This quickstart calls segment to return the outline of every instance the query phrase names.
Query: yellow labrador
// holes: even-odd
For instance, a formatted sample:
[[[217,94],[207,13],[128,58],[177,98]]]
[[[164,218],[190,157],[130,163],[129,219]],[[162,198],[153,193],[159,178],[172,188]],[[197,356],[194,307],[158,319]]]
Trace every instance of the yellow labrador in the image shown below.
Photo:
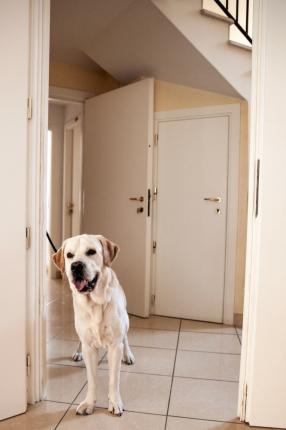
[[[93,413],[96,399],[96,383],[97,353],[99,348],[106,347],[108,351],[109,373],[109,411],[116,415],[121,415],[124,410],[119,388],[121,360],[132,365],[135,361],[128,343],[127,334],[129,327],[129,320],[126,308],[126,300],[124,292],[111,266],[119,251],[118,246],[102,236],[96,235],[81,235],[66,240],[56,254],[53,255],[53,260],[57,267],[67,275],[72,293],[75,318],[75,327],[82,344],[82,351],[87,371],[88,387],[86,399],[77,407],[77,414],[84,415]]]

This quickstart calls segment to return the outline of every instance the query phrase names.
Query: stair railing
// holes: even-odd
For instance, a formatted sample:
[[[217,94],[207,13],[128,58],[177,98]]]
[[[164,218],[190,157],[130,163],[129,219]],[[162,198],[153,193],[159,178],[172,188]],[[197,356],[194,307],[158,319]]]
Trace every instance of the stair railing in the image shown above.
[[[249,19],[250,13],[249,0],[236,0],[234,10],[235,8],[235,13],[233,14],[230,10],[229,4],[229,0],[225,0],[224,4],[222,1],[218,0],[214,0],[216,4],[220,7],[227,17],[228,17],[233,20],[234,25],[238,28],[248,41],[252,44],[252,39],[249,32]],[[245,2],[245,7],[242,9],[245,9],[245,16],[243,17],[239,16],[241,15],[239,9],[239,1],[243,1],[244,4]],[[242,20],[245,21],[245,25],[242,24]],[[233,9],[233,2],[230,3],[232,3],[232,8],[230,9]]]

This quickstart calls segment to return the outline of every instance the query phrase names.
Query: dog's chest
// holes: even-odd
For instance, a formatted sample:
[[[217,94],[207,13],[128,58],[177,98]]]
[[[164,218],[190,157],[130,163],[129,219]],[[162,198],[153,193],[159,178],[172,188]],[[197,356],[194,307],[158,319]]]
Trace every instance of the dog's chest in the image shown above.
[[[107,322],[104,317],[104,313],[102,305],[92,304],[88,306],[81,307],[80,312],[77,312],[76,319],[76,329],[80,338],[82,342],[88,345],[93,349],[96,349],[101,347],[105,347],[112,342],[113,336],[113,331],[111,326]]]

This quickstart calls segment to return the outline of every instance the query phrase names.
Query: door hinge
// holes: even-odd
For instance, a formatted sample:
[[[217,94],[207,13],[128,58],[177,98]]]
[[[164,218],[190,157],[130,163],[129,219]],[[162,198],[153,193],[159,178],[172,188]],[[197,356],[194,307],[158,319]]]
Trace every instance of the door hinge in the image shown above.
[[[155,303],[155,299],[156,297],[154,293],[151,297],[151,304],[154,305]]]
[[[153,194],[153,200],[154,202],[157,198],[158,192],[158,188],[156,187],[154,187]]]
[[[153,241],[152,248],[153,249],[153,253],[155,253],[157,248],[157,242],[155,241]]]
[[[241,419],[244,420],[245,420],[246,415],[247,399],[248,392],[248,388],[247,384],[244,385],[243,394],[242,403],[241,407],[242,415]]]
[[[256,181],[255,198],[255,218],[257,218],[259,213],[259,199],[260,175],[260,159],[257,159],[256,166]]]
[[[29,249],[31,245],[31,227],[26,227],[26,249]]]
[[[26,357],[26,362],[27,376],[30,376],[31,370],[31,358],[30,354],[27,354]]]
[[[30,120],[32,119],[32,99],[30,96],[27,100],[27,119]]]
[[[155,135],[154,133],[154,145],[158,144],[158,140],[159,136],[157,132]]]

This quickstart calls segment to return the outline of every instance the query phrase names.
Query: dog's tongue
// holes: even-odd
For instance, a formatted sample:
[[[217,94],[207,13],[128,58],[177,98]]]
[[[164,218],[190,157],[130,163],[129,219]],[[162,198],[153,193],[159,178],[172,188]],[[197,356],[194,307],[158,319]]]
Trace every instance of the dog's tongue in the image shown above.
[[[75,286],[78,291],[80,291],[87,285],[87,281],[85,280],[76,280],[74,283]]]

